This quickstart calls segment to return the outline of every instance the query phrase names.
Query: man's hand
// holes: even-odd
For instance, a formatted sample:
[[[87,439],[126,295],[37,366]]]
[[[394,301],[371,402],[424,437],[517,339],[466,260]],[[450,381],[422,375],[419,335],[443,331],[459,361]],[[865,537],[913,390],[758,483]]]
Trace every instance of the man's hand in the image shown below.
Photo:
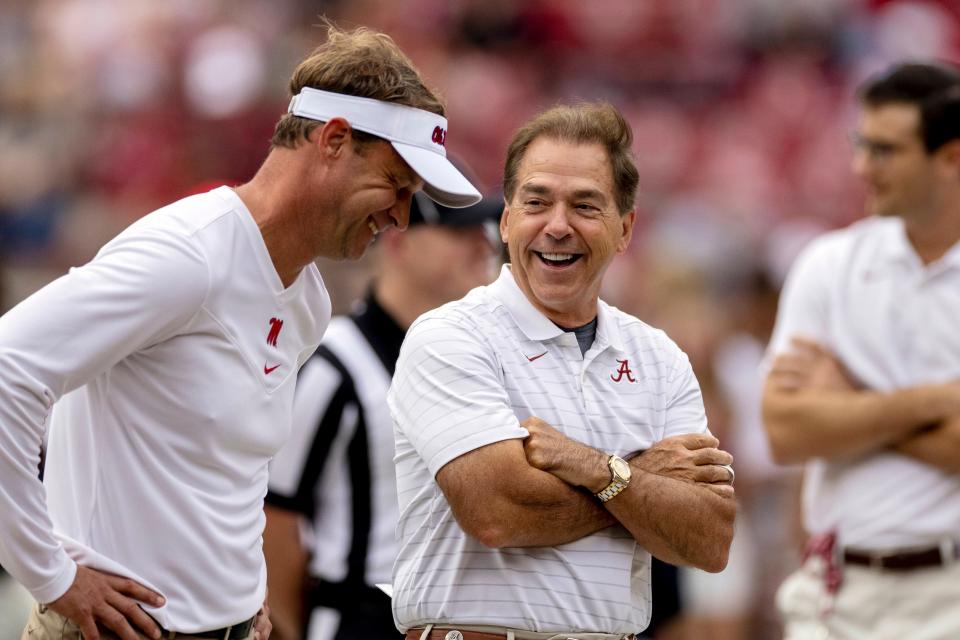
[[[812,390],[835,391],[852,391],[857,389],[857,385],[839,360],[818,342],[794,336],[791,340],[791,350],[781,354],[774,359],[767,381],[775,388],[785,391]]]
[[[64,595],[47,605],[48,608],[78,624],[85,640],[100,640],[98,624],[112,631],[122,640],[138,640],[140,636],[134,626],[147,636],[153,638],[160,638],[160,629],[153,619],[140,608],[138,601],[157,607],[164,605],[164,600],[160,595],[129,579],[78,565],[74,582]]]
[[[684,434],[663,439],[639,455],[630,460],[630,465],[643,471],[705,486],[722,496],[732,496],[733,492],[732,482],[734,473],[727,466],[732,464],[733,458],[731,454],[718,448],[719,442],[713,435],[704,434]]]
[[[270,636],[273,626],[270,619],[270,610],[266,597],[262,607],[258,613],[254,625],[255,634],[254,635],[254,640],[267,640]]]
[[[523,444],[528,463],[535,468],[550,473],[573,486],[582,486],[595,493],[604,489],[610,483],[610,473],[606,463],[608,455],[589,446],[569,438],[538,417],[530,417],[520,423],[529,433]]]

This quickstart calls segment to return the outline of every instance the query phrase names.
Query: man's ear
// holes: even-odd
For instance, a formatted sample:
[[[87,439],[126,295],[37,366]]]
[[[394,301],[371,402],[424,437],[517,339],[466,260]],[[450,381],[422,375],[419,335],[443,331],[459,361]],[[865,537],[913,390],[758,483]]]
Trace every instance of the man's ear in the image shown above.
[[[936,151],[936,156],[938,164],[953,178],[960,179],[960,139],[954,139],[944,145]]]
[[[621,215],[621,221],[622,227],[621,232],[621,236],[617,244],[617,254],[621,254],[626,251],[631,241],[634,224],[636,220],[636,211],[633,210]]]
[[[504,206],[499,225],[501,239],[503,243],[508,243],[508,227],[510,211],[510,205],[504,200]]]
[[[315,130],[316,134],[315,142],[318,146],[319,151],[326,157],[337,158],[343,153],[343,149],[349,145],[352,140],[353,129],[345,119],[336,117],[326,122]]]

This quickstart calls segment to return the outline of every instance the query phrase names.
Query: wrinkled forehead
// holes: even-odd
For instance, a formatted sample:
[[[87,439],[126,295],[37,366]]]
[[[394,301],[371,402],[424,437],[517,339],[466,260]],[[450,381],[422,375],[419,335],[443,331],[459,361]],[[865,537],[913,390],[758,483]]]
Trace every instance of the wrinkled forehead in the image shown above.
[[[612,198],[614,194],[614,185],[611,164],[606,149],[598,143],[581,143],[545,138],[539,138],[531,143],[518,166],[516,181],[517,193],[551,194],[555,195]]]

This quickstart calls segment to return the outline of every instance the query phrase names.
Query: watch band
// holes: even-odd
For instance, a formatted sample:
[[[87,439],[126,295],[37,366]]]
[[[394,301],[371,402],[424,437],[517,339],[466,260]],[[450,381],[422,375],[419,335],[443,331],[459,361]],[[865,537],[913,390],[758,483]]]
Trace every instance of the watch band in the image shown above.
[[[607,465],[610,471],[611,477],[611,481],[605,488],[595,495],[601,502],[605,503],[620,493],[628,486],[631,479],[631,474],[629,466],[623,459],[612,453],[607,460]]]
[[[607,487],[595,495],[603,502],[606,502],[617,495],[627,487],[627,484],[619,480],[613,480]]]

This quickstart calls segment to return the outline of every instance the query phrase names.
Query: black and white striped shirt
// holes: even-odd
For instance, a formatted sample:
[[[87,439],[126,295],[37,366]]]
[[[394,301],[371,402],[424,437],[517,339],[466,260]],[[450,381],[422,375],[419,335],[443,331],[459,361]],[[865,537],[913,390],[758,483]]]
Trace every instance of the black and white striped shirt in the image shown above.
[[[271,463],[269,504],[303,514],[312,524],[313,539],[309,573],[321,586],[311,603],[315,606],[346,611],[379,583],[389,583],[396,551],[395,530],[398,512],[393,461],[394,445],[392,424],[385,400],[404,332],[370,295],[353,315],[333,317],[320,348],[301,370],[295,397],[292,437]],[[310,638],[315,636],[311,623]]]

